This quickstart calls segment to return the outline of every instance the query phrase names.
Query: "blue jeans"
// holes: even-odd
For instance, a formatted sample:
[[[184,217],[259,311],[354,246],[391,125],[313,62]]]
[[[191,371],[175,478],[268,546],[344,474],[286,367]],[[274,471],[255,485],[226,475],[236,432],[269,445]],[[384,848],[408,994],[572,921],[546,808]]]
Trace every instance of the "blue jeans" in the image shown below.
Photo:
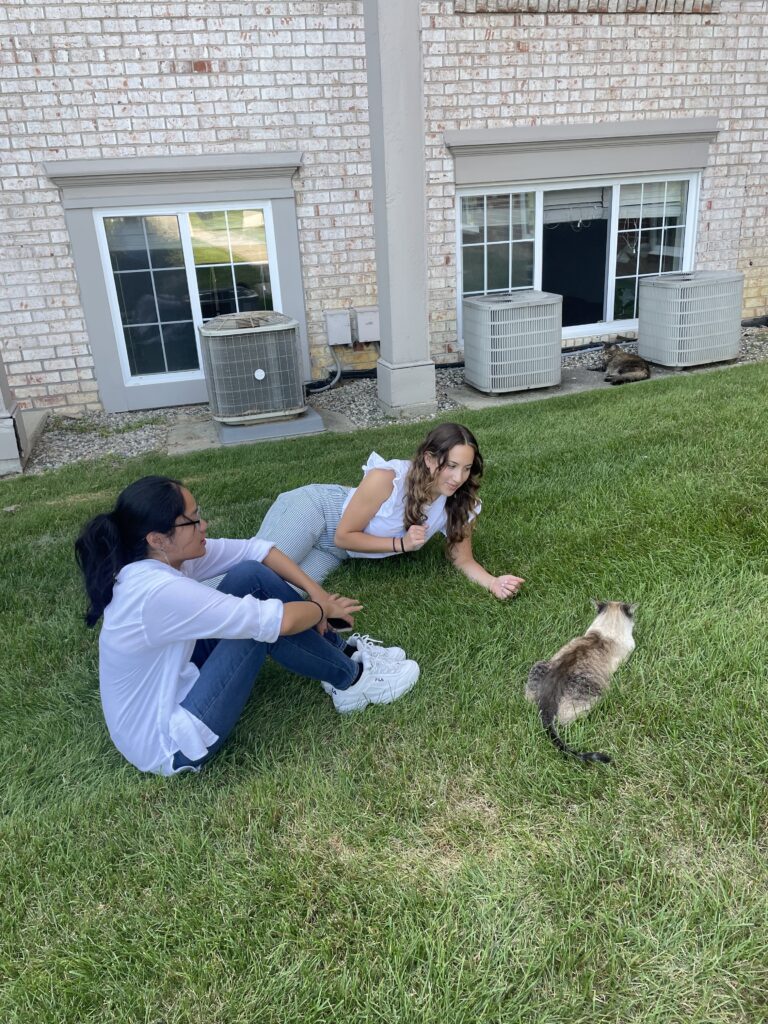
[[[200,670],[199,678],[180,704],[219,736],[203,758],[193,761],[178,750],[173,759],[173,769],[201,766],[215,754],[230,734],[239,718],[251,693],[258,674],[268,655],[294,673],[329,682],[338,689],[346,689],[355,681],[358,665],[343,653],[345,639],[331,629],[322,637],[314,628],[289,636],[280,636],[273,644],[249,639],[198,639],[191,660]],[[226,574],[217,589],[241,597],[249,594],[259,599],[276,598],[284,602],[294,602],[298,599],[296,591],[272,570],[258,562],[249,561],[239,564]]]

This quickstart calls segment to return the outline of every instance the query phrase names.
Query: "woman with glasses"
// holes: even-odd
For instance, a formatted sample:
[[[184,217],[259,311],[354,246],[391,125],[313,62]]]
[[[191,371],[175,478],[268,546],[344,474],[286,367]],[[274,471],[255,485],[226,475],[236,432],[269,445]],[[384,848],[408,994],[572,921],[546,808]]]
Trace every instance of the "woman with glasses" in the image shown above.
[[[389,703],[408,691],[416,682],[420,668],[398,648],[374,648],[366,637],[355,635],[347,642],[328,623],[351,627],[361,605],[353,599],[329,594],[268,540],[207,539],[206,522],[192,493],[177,480],[151,475],[135,481],[120,494],[113,510],[88,521],[75,544],[76,558],[82,572],[88,600],[85,622],[92,627],[104,616],[99,641],[99,670],[102,704],[111,739],[127,760],[142,770],[166,775],[198,769],[216,753],[237,723],[267,655],[292,672],[321,681],[339,712],[359,710],[371,703]],[[217,590],[202,582],[223,574]],[[302,601],[295,587],[308,593]]]

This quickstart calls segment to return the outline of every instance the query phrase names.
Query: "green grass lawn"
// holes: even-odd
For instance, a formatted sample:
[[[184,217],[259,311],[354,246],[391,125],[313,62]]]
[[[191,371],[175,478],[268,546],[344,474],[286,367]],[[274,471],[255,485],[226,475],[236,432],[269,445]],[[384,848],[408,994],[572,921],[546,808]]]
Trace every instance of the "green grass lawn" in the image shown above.
[[[347,563],[334,577],[334,587],[365,602],[357,627],[406,649],[422,666],[420,682],[400,703],[341,718],[318,685],[268,665],[231,743],[200,775],[166,779],[138,774],[111,745],[101,716],[97,682],[97,634],[82,625],[83,598],[71,544],[85,518],[110,506],[119,489],[140,475],[157,471],[182,478],[207,512],[210,535],[249,535],[278,491],[313,480],[355,484],[368,451],[407,458],[426,428],[421,424],[194,454],[86,464],[0,483],[1,765],[0,880],[0,1021],[12,1022],[142,1022],[146,1024],[314,1024],[319,1022],[606,1024],[756,1024],[768,1018],[766,611],[768,365],[757,365],[461,415],[479,437],[487,464],[475,549],[486,568],[527,578],[521,597],[501,604],[449,567],[438,540],[406,559]],[[610,752],[614,765],[586,767],[563,759],[548,743],[522,693],[528,667],[589,625],[591,596],[637,602],[636,650],[598,710],[567,732],[574,745]]]

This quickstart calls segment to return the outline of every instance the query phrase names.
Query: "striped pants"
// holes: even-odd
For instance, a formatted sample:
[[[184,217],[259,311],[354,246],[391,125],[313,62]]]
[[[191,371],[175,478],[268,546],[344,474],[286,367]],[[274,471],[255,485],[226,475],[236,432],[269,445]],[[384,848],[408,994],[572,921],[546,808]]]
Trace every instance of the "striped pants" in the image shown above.
[[[290,557],[310,578],[320,583],[348,557],[346,551],[335,546],[333,538],[340,519],[343,505],[352,488],[331,484],[311,484],[280,494],[267,512],[256,536],[261,539],[272,541],[278,549]]]

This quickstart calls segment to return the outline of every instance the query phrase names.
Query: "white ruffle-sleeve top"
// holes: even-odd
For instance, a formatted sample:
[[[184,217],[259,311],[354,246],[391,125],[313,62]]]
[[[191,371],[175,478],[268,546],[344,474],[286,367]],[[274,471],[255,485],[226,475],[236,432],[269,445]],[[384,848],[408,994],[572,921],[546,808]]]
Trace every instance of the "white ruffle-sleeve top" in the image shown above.
[[[205,555],[184,562],[179,570],[151,557],[126,565],[118,572],[111,601],[105,610],[99,641],[99,671],[102,706],[110,736],[122,755],[141,770],[166,775],[173,774],[173,757],[180,749],[190,760],[199,760],[219,737],[200,720],[180,705],[200,673],[190,659],[198,638],[249,638],[266,642],[277,641],[283,616],[283,603],[277,599],[259,600],[252,596],[236,597],[216,590],[200,582],[227,571],[244,560],[263,561],[274,544],[254,538],[249,540],[208,539]]]
[[[378,537],[403,537],[406,532],[404,525],[404,506],[407,474],[411,464],[409,460],[385,460],[374,451],[362,467],[364,477],[373,469],[386,469],[394,472],[392,493],[380,507],[363,531],[366,534]],[[427,541],[436,533],[441,532],[445,535],[447,527],[446,496],[442,495],[430,504],[424,507],[426,534]],[[395,552],[372,553],[368,552],[348,551],[348,555],[353,558],[382,558],[391,557]],[[342,510],[342,515],[353,495],[353,490],[345,501]],[[481,509],[478,501],[475,514]]]

